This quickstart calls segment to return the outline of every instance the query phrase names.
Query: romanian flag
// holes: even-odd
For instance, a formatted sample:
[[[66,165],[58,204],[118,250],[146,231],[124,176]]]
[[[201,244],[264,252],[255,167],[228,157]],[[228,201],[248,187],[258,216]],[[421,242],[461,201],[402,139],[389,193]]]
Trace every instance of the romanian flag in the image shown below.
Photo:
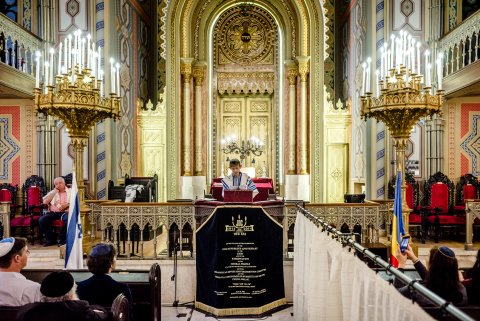
[[[402,181],[401,172],[397,172],[397,179],[395,191],[394,207],[393,211],[392,226],[391,254],[391,263],[394,267],[398,267],[398,262],[395,256],[403,235],[405,235],[402,212]]]
[[[70,270],[77,269],[83,269],[83,261],[82,238],[82,228],[80,216],[80,209],[78,191],[75,173],[73,172],[72,184],[69,208],[67,229],[66,242],[65,268]]]

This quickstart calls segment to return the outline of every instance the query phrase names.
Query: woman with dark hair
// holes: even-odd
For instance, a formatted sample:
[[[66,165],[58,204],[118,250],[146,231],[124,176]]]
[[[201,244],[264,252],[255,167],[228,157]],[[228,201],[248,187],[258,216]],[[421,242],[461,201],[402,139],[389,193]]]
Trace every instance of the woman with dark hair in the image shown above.
[[[480,305],[480,250],[478,250],[477,255],[476,261],[473,266],[471,270],[466,273],[466,279],[462,282],[466,288],[468,294],[469,304],[474,305]]]
[[[87,264],[89,271],[94,275],[88,279],[78,283],[77,292],[80,299],[88,301],[89,303],[107,307],[111,306],[115,298],[122,292],[128,300],[130,307],[130,312],[132,312],[133,299],[129,287],[125,284],[115,281],[109,274],[115,269],[116,261],[116,250],[112,244],[100,243],[93,247],[87,260]],[[130,319],[132,319],[132,313],[130,313]]]
[[[451,302],[455,305],[460,306],[464,306],[468,304],[467,293],[465,288],[459,280],[458,266],[458,262],[453,251],[449,248],[445,246],[441,246],[433,255],[429,263],[429,268],[425,276],[423,283],[427,288],[447,301]],[[399,288],[400,293],[414,300],[420,305],[431,305],[432,303],[427,299],[420,295],[418,295],[408,286]],[[396,259],[400,259],[399,264],[404,266],[407,258],[407,253],[403,253],[397,252]]]

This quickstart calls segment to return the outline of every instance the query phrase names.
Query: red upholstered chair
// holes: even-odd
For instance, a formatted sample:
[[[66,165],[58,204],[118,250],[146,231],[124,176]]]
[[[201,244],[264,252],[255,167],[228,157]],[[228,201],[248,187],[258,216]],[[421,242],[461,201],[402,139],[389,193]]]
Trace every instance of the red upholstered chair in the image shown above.
[[[451,227],[457,228],[465,224],[465,217],[454,215],[453,207],[454,193],[454,186],[450,179],[441,172],[437,172],[429,178],[424,187],[425,210],[429,215],[427,218],[428,227],[433,227],[435,242],[438,242],[440,228]]]
[[[13,185],[6,183],[4,183],[0,185],[0,202],[10,202],[10,207],[11,217],[15,216],[16,210],[22,206],[18,204],[17,203],[18,185],[13,186]]]
[[[466,174],[461,176],[458,183],[456,185],[456,196],[454,209],[456,213],[461,214],[465,214],[465,199],[475,199],[479,198],[480,186],[477,178],[471,174]]]

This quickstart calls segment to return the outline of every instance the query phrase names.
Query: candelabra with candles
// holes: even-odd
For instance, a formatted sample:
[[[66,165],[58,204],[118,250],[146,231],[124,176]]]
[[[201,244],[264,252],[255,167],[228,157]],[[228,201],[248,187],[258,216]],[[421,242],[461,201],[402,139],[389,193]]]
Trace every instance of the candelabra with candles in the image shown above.
[[[259,156],[263,153],[263,147],[264,145],[262,141],[254,136],[252,136],[248,141],[241,140],[241,144],[238,144],[237,139],[235,135],[231,135],[221,140],[222,150],[225,154],[234,154],[239,155],[240,160],[243,164],[245,157],[250,155]]]
[[[402,210],[404,217],[405,230],[408,234],[408,216],[410,212],[406,202],[405,163],[405,153],[412,128],[422,117],[431,116],[440,112],[444,97],[444,92],[442,88],[442,56],[438,54],[437,63],[437,76],[436,91],[432,86],[432,69],[429,50],[425,51],[424,76],[421,72],[421,57],[420,52],[422,44],[416,41],[405,31],[401,31],[398,36],[392,35],[390,48],[387,43],[381,49],[380,69],[375,72],[376,95],[373,95],[370,89],[370,72],[371,58],[362,64],[363,68],[363,84],[364,92],[361,98],[361,115],[362,119],[373,118],[386,124],[394,140],[394,145],[396,152],[396,173],[400,172],[402,176]]]
[[[39,113],[56,117],[65,124],[74,150],[74,166],[78,183],[78,189],[82,219],[84,231],[88,231],[84,215],[90,211],[84,201],[85,189],[83,177],[83,162],[84,148],[87,144],[89,133],[95,123],[107,118],[118,119],[120,111],[120,96],[119,65],[114,66],[114,60],[110,60],[111,83],[109,98],[105,94],[104,72],[101,68],[101,47],[95,48],[95,44],[89,35],[82,37],[81,31],[77,31],[65,38],[56,48],[47,48],[47,54],[43,60],[40,52],[36,52],[36,79],[34,93],[35,110]],[[43,83],[41,87],[40,79],[41,69],[43,76]]]

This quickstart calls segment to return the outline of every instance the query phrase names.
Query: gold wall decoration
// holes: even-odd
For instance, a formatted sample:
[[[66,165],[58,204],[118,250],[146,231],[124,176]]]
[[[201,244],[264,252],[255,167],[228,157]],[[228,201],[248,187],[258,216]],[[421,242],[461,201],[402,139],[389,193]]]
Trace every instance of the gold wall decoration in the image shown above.
[[[220,18],[217,24],[216,31],[217,30],[219,57],[223,58],[217,61],[218,64],[227,64],[232,63],[245,65],[258,64],[273,64],[275,60],[275,44],[277,40],[277,28],[273,17],[260,8],[255,6],[245,6],[241,5],[232,8],[226,11]]]
[[[218,83],[217,87],[220,94],[229,94],[264,93],[272,94],[274,92],[275,84],[275,76],[273,72],[219,72],[217,75]]]

